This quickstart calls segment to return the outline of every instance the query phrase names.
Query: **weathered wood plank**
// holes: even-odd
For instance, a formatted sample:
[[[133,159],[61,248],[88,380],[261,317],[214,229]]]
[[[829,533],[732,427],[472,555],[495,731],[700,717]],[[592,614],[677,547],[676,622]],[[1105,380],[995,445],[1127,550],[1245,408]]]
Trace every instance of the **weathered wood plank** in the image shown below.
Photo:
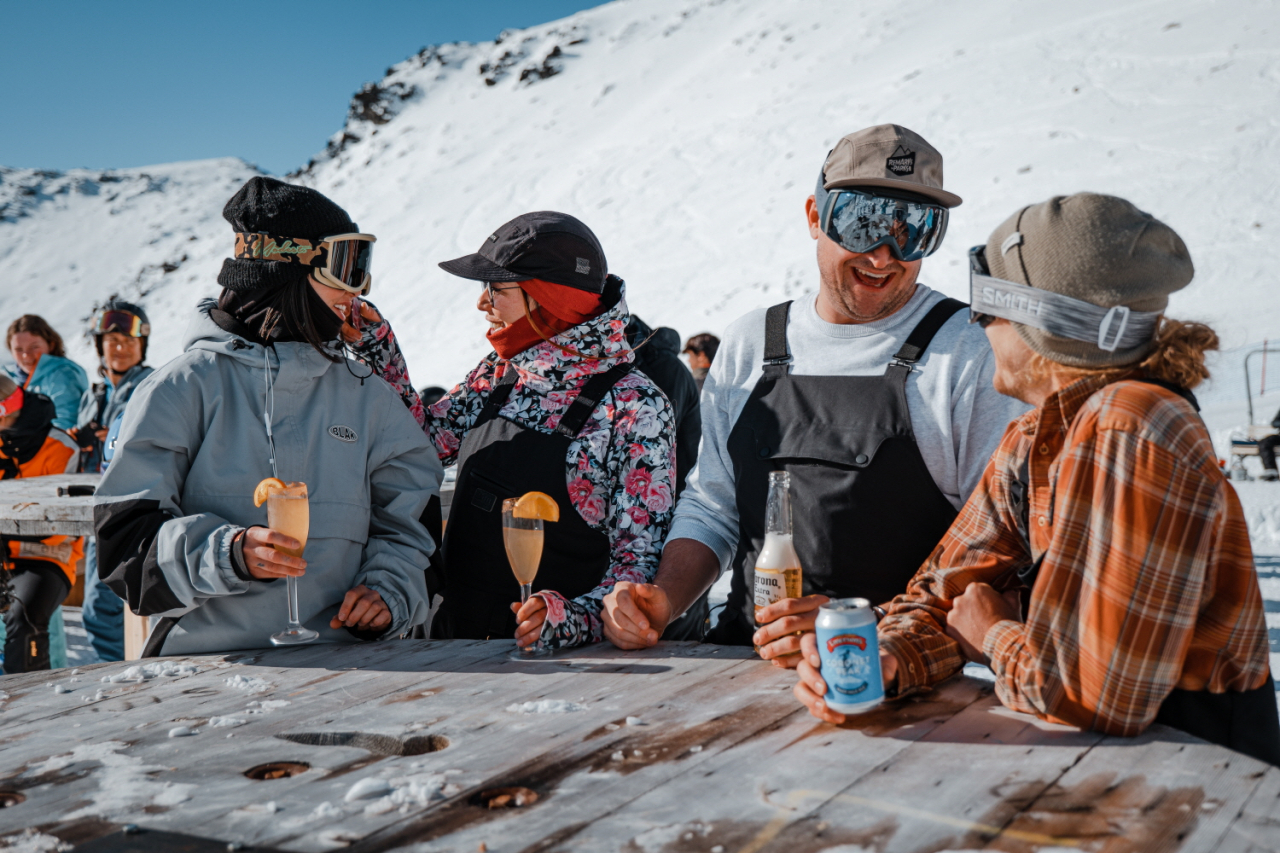
[[[377,729],[367,727],[368,706],[353,706],[324,725],[300,731],[379,731],[403,737],[429,734],[449,740],[447,749],[425,756],[385,759],[348,776],[313,777],[307,790],[291,791],[279,804],[304,812],[327,800],[332,807],[302,828],[283,833],[277,825],[259,820],[256,833],[240,840],[283,845],[302,850],[326,831],[346,830],[360,837],[401,818],[398,814],[371,816],[361,814],[367,803],[346,804],[343,798],[353,783],[363,777],[393,778],[418,773],[442,773],[455,770],[449,781],[465,790],[482,785],[489,777],[510,775],[515,767],[530,763],[554,767],[556,760],[542,757],[570,747],[591,731],[604,730],[612,720],[623,720],[614,702],[625,699],[628,682],[645,682],[644,692],[656,698],[679,692],[693,682],[742,664],[736,659],[717,660],[697,647],[639,661],[572,657],[568,662],[580,665],[574,670],[553,672],[543,663],[533,672],[520,672],[530,665],[498,659],[483,666],[505,669],[500,688],[476,686],[475,668],[413,687],[409,695],[437,691],[417,701],[405,702],[399,694],[379,702]],[[511,704],[541,700],[582,704],[584,709],[558,714],[516,714],[509,710]],[[593,745],[598,752],[615,736],[611,734]]]
[[[582,824],[598,819],[674,779],[694,772],[704,762],[794,714],[795,704],[783,687],[786,675],[759,661],[737,661],[717,678],[712,670],[700,668],[666,697],[655,695],[654,684],[615,694],[632,703],[596,717],[589,732],[581,725],[567,737],[554,739],[554,747],[526,757],[516,766],[489,765],[482,776],[447,802],[402,824],[370,835],[352,848],[363,853],[396,849],[405,844],[439,839],[459,849],[477,849],[482,841],[494,850],[503,849],[503,840],[519,841],[519,847],[562,838]],[[483,790],[513,786],[527,787],[540,795],[537,808],[490,811],[471,801]],[[471,769],[488,760],[486,743],[475,742],[472,754],[451,757]],[[638,717],[644,725],[626,725],[626,716]],[[542,734],[534,725],[528,733],[540,739]],[[516,734],[515,745],[527,735]]]
[[[936,810],[929,816],[949,817],[947,807],[938,802],[943,792],[967,792],[984,781],[969,775],[968,761],[957,761],[958,775],[943,778],[951,783],[941,790],[933,783],[943,773],[952,741],[976,740],[980,744],[1016,740],[1027,731],[1024,721],[989,718],[989,687],[972,679],[955,679],[914,701],[881,709],[854,722],[847,731],[816,722],[799,708],[786,727],[744,744],[707,768],[713,773],[703,778],[691,775],[631,803],[626,810],[590,825],[563,849],[631,850],[636,848],[670,850],[723,848],[727,850],[819,850],[846,844],[852,849],[925,849],[897,842],[910,819],[910,803]],[[716,796],[703,798],[695,811],[684,804],[710,788]],[[956,833],[954,824],[942,823],[938,837]],[[1020,758],[1025,747],[1005,747]]]
[[[68,474],[0,481],[0,535],[18,536],[93,535],[93,496],[57,496],[58,487],[76,486],[96,486],[100,479],[99,474]]]
[[[1260,853],[1280,850],[1280,769],[1273,767],[1266,771],[1259,780],[1259,784],[1248,801],[1239,811],[1216,849],[1220,853]]]
[[[0,788],[18,789],[27,802],[0,811],[0,836],[33,824],[55,834],[123,822],[296,851],[322,851],[348,844],[361,853],[395,850],[588,851],[667,853],[707,851],[815,853],[833,847],[902,851],[986,848],[1022,852],[1056,845],[1111,851],[1158,849],[1259,850],[1276,836],[1280,772],[1165,729],[1135,740],[1111,739],[1039,722],[999,707],[986,683],[960,677],[915,700],[884,707],[842,730],[815,722],[791,697],[794,675],[755,660],[750,650],[674,643],[632,654],[601,645],[538,662],[509,662],[510,642],[401,642],[255,651],[187,659],[199,672],[131,684],[96,680],[125,672],[127,663],[0,679]],[[475,801],[482,790],[526,787],[540,796],[525,808],[489,810]],[[288,778],[257,782],[242,775],[252,766],[273,761],[305,762],[311,769]],[[220,715],[245,721],[234,728],[210,725]],[[183,724],[199,733],[170,739],[169,730]]]
[[[776,825],[757,836],[758,850],[785,850],[824,823],[853,838],[872,839],[884,851],[913,851],[923,849],[974,849],[996,836],[1001,844],[1013,844],[1017,850],[1061,844],[1047,833],[1011,834],[1005,824],[1027,801],[1047,788],[1102,738],[1098,735],[1038,722],[1029,716],[1008,712],[989,694],[929,731],[892,759],[839,790],[812,785],[808,790],[779,791],[776,802],[795,806],[804,816],[780,829]]]
[[[1215,850],[1267,773],[1268,765],[1164,726],[1154,726],[1138,738],[1106,738],[1010,822],[1011,829],[1066,836],[1120,851],[1180,850],[1189,853]]]
[[[93,778],[94,762],[105,762],[114,767],[136,766],[164,770],[158,778],[167,788],[142,785],[134,797],[125,798],[105,796],[104,814],[121,822],[132,819],[174,828],[183,826],[185,812],[220,808],[215,790],[203,800],[183,801],[174,823],[159,815],[176,804],[165,800],[206,787],[210,778],[250,782],[239,774],[262,761],[261,745],[282,745],[273,735],[291,729],[290,714],[324,721],[326,713],[376,698],[421,679],[423,674],[408,670],[399,673],[330,671],[322,667],[337,653],[345,662],[367,663],[401,655],[384,647],[395,645],[435,646],[430,655],[422,648],[408,650],[415,664],[436,668],[467,663],[500,652],[491,644],[376,644],[380,656],[368,648],[335,650],[314,647],[267,652],[269,656],[315,667],[261,668],[211,658],[195,659],[212,665],[193,676],[155,680],[113,691],[107,699],[65,711],[53,719],[37,719],[26,729],[8,724],[9,714],[0,719],[4,732],[12,734],[0,760],[2,787],[22,787],[30,783],[31,770],[56,757],[75,753],[84,757],[61,769],[62,777],[89,772],[89,779],[66,778],[35,793],[22,808],[0,810],[0,832],[28,824],[31,813],[77,817],[76,811],[104,797],[100,779]],[[194,738],[168,739],[167,732],[178,725],[201,726],[212,716],[230,716],[246,720],[246,725],[229,729],[207,728]],[[260,693],[244,693],[223,683],[232,674],[263,679],[271,686]],[[246,709],[247,701],[290,703],[277,709]],[[112,740],[128,745],[113,752],[94,748]],[[124,664],[108,667],[107,673],[123,671]]]
[[[478,730],[521,727],[503,709],[508,702],[536,700],[564,679],[632,678],[637,668],[670,669],[632,660],[581,661],[575,670],[558,661],[530,664],[507,661],[503,655],[513,646],[509,643],[396,643],[337,650],[343,661],[338,666],[317,656],[315,650],[289,650],[290,662],[299,663],[300,653],[313,655],[314,670],[302,667],[274,670],[258,667],[238,669],[216,658],[202,661],[225,664],[195,675],[160,683],[153,681],[111,693],[117,715],[125,711],[133,723],[126,739],[139,742],[126,753],[147,767],[175,764],[179,767],[162,775],[166,783],[177,786],[200,783],[207,792],[209,778],[238,780],[241,787],[258,785],[238,776],[251,765],[273,758],[314,759],[317,767],[331,771],[368,756],[361,750],[307,747],[274,740],[274,734],[346,727],[341,716],[344,707],[356,708],[355,729],[403,736],[424,718],[415,709],[430,709],[432,729],[438,728],[440,699],[435,695],[426,703],[422,694],[449,693],[455,686],[466,700],[458,715]],[[243,701],[228,706],[220,681],[232,672],[268,679],[276,688],[257,697],[270,701],[285,698],[294,704],[275,712],[250,718],[252,725],[234,729],[232,743],[223,745],[204,732],[193,738],[167,741],[166,729],[179,724],[200,725],[210,714],[229,715],[242,710]],[[26,737],[17,750],[5,749],[3,764],[19,760],[42,761],[69,748],[65,736],[72,719],[82,719],[94,712],[76,707],[68,718],[32,720],[48,714],[27,714],[27,722],[38,722],[40,735],[17,731]],[[246,803],[240,801],[223,807],[216,803],[185,803],[174,809],[175,827],[213,820]],[[496,708],[491,688],[476,690],[475,678],[503,674],[504,692]],[[323,797],[304,790],[289,807],[294,816],[306,814]],[[272,782],[271,788],[285,802],[291,784],[320,779],[320,774]],[[715,647],[697,647],[691,654],[710,658],[717,668],[738,663],[729,656],[720,664]],[[438,683],[444,670],[471,669],[456,685]],[[375,726],[363,704],[372,704],[375,699],[383,710]],[[86,793],[64,785],[62,804]],[[170,825],[166,814],[148,816],[149,825]],[[522,756],[518,751],[508,760],[500,747],[495,758],[512,761]],[[0,811],[0,826],[18,813]],[[251,658],[274,658],[281,654],[273,650]],[[337,782],[339,795],[345,793],[350,781]],[[360,671],[344,671],[346,666],[359,663]],[[138,723],[141,715],[160,719]],[[679,683],[672,680],[666,689],[679,689]],[[106,739],[96,735],[87,739],[90,743]],[[486,731],[483,744],[495,740]],[[459,654],[474,645],[473,654]],[[403,648],[425,647],[406,653]],[[614,689],[602,686],[607,696]],[[106,671],[120,671],[121,664]]]

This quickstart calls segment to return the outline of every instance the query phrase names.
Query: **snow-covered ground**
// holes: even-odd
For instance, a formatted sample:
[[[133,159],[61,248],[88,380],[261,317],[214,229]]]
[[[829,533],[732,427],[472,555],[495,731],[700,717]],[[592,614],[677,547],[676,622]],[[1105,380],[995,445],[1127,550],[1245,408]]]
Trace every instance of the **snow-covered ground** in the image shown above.
[[[1225,339],[1214,381],[1200,391],[1207,421],[1224,456],[1231,432],[1247,422],[1242,359],[1265,339],[1280,339],[1280,297],[1269,279],[1280,257],[1272,199],[1280,187],[1280,5],[1272,0],[1079,0],[1069,4],[926,0],[879,4],[841,0],[619,0],[556,22],[502,33],[494,42],[434,46],[393,66],[385,79],[365,85],[352,101],[349,121],[293,179],[318,187],[349,209],[363,229],[379,235],[373,299],[397,325],[416,384],[453,384],[484,353],[483,323],[473,308],[478,289],[439,270],[435,263],[474,250],[496,225],[523,211],[550,208],[575,213],[600,234],[613,270],[628,280],[631,306],[652,325],[670,325],[683,334],[721,330],[735,316],[814,287],[814,262],[801,211],[826,151],[843,133],[890,120],[919,130],[945,154],[947,187],[964,197],[942,251],[925,263],[923,281],[953,296],[967,297],[963,253],[1020,205],[1087,189],[1126,196],[1174,226],[1189,246],[1199,272],[1193,285],[1172,299],[1171,315],[1211,322]],[[70,339],[72,355],[92,369],[92,347],[81,331],[94,306],[113,293],[143,301],[153,317],[152,363],[174,356],[196,298],[216,292],[214,279],[232,241],[220,207],[255,168],[226,158],[118,171],[43,172],[0,168],[0,319],[41,312]],[[1239,483],[1258,554],[1280,556],[1280,484]],[[1255,404],[1255,420],[1266,423],[1280,406],[1279,362],[1272,389]],[[1268,605],[1280,621],[1280,590],[1272,572]]]

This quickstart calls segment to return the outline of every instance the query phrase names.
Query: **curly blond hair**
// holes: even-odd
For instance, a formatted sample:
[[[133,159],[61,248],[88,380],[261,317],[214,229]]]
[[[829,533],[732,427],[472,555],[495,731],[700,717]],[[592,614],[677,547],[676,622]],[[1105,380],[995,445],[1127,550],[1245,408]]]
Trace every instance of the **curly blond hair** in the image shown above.
[[[1052,374],[1073,379],[1088,376],[1101,376],[1108,382],[1116,381],[1140,369],[1147,378],[1163,381],[1191,391],[1211,375],[1205,363],[1206,352],[1219,350],[1220,344],[1219,335],[1210,327],[1204,323],[1175,320],[1164,316],[1161,320],[1157,333],[1155,350],[1137,365],[1092,369],[1067,366],[1053,361],[1037,353],[1032,354],[1021,372],[1026,376],[1037,379]]]

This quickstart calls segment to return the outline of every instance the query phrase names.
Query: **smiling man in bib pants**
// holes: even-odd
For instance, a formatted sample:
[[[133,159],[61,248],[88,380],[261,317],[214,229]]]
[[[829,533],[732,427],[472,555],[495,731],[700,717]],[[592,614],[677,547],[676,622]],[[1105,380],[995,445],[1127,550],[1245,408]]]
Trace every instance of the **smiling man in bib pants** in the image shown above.
[[[621,584],[606,600],[605,635],[622,649],[654,645],[670,620],[692,604],[728,564],[734,575],[727,608],[708,639],[717,643],[760,646],[760,656],[791,667],[799,660],[797,631],[812,630],[818,606],[829,597],[863,596],[880,605],[899,593],[934,547],[977,482],[1007,423],[1026,407],[994,391],[992,350],[979,330],[967,324],[963,305],[917,282],[923,259],[940,247],[957,196],[943,189],[942,156],[924,138],[900,125],[880,125],[847,135],[829,152],[805,209],[808,232],[816,242],[820,289],[790,302],[750,313],[729,326],[702,391],[704,430],[699,460],[679,505],[654,584]],[[764,538],[767,474],[781,470],[791,473],[795,543],[804,572],[804,597],[780,600],[762,611],[757,631],[752,593],[755,561]]]

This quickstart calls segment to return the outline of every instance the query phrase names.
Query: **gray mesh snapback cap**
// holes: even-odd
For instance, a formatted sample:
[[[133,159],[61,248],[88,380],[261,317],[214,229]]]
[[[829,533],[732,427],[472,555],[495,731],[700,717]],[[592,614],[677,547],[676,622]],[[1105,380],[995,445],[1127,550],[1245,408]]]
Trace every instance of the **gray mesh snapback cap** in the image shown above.
[[[950,209],[963,203],[960,197],[943,189],[943,159],[941,154],[920,135],[900,125],[886,124],[864,129],[847,135],[839,140],[826,159],[823,169],[825,189],[864,187],[895,189],[918,194]]]
[[[438,264],[443,270],[460,277],[480,281],[516,281],[539,279],[596,294],[602,293],[607,272],[607,265],[601,245],[592,231],[581,221],[567,214],[550,211],[541,211],[523,214],[502,225],[486,239],[477,252]]]

